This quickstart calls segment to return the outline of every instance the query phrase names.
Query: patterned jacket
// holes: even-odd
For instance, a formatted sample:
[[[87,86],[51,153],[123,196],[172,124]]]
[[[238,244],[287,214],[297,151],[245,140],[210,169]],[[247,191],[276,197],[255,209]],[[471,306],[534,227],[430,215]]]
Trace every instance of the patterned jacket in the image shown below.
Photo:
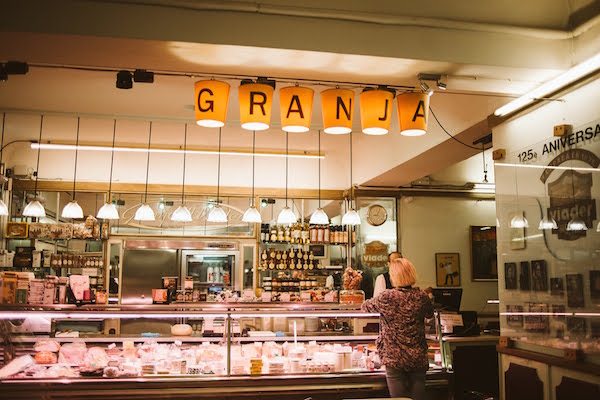
[[[380,313],[380,334],[377,340],[377,346],[382,363],[387,366],[405,371],[426,371],[428,367],[427,348],[424,319],[433,317],[433,305],[426,293],[417,288],[407,287],[403,287],[385,290],[377,296],[364,302],[362,306],[362,311]]]

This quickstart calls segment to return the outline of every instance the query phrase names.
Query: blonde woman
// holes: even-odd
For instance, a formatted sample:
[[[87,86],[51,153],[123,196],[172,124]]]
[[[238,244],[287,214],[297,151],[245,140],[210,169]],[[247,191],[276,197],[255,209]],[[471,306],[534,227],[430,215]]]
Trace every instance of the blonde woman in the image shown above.
[[[409,397],[414,400],[424,400],[425,388],[425,373],[428,369],[427,348],[424,319],[433,317],[433,306],[431,300],[425,292],[412,286],[416,283],[416,271],[413,265],[408,259],[399,258],[391,261],[390,268],[390,276],[393,287],[385,290],[377,296],[364,302],[362,306],[362,311],[379,313],[381,326],[380,334],[377,340],[377,346],[382,363],[386,366],[386,379],[391,397]]]

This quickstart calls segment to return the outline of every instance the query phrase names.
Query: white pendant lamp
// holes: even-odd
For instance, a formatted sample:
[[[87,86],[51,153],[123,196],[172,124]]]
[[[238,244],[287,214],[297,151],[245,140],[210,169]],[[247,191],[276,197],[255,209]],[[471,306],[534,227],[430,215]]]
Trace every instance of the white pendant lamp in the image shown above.
[[[63,218],[78,219],[83,218],[83,211],[81,207],[77,202],[75,198],[76,192],[76,174],[77,168],[78,150],[78,146],[80,123],[80,116],[77,119],[77,129],[75,151],[75,156],[74,171],[73,182],[72,201],[65,205],[62,211],[61,215]]]
[[[147,155],[147,164],[146,177],[144,198],[144,202],[137,210],[134,217],[134,220],[139,221],[154,221],[155,217],[154,212],[147,202],[148,177],[149,173],[149,167],[150,149],[151,141],[152,121],[150,121],[149,130],[148,150]]]
[[[2,159],[4,143],[4,133],[5,125],[6,113],[3,113],[2,130],[1,138],[0,143],[0,166],[2,163]],[[4,216],[8,215],[8,208],[4,201],[0,198],[0,216]]]
[[[540,222],[538,226],[539,231],[540,230],[547,230],[558,229],[558,226],[555,220],[546,216]]]
[[[297,222],[297,217],[288,205],[288,136],[288,132],[286,132],[286,174],[285,197],[285,201],[286,203],[284,208],[280,212],[277,219],[277,223],[283,225],[293,224]]]
[[[353,200],[353,192],[352,169],[352,132],[350,132],[350,182],[351,186],[350,190],[349,209],[342,218],[342,225],[353,226],[360,225],[361,222],[359,214],[356,212],[352,204]]]
[[[255,177],[255,131],[253,131],[253,147],[252,170],[252,187],[251,204],[249,208],[245,212],[242,217],[242,221],[249,223],[261,223],[262,219],[260,213],[255,206],[255,197],[254,193]]]
[[[216,204],[211,210],[208,215],[207,220],[209,222],[220,223],[224,223],[228,221],[227,216],[225,212],[221,206],[219,202],[220,198],[220,168],[221,146],[221,128],[219,128],[219,133],[218,156],[218,170],[217,193],[217,199]]]
[[[320,159],[321,151],[321,132],[319,129],[318,134],[318,156],[319,154],[318,163],[318,207],[316,211],[312,214],[309,222],[310,224],[319,225],[329,225],[329,218],[325,212],[321,207],[321,157]]]
[[[171,215],[170,219],[175,222],[192,222],[192,216],[190,211],[185,205],[185,183],[186,163],[187,141],[187,124],[185,124],[184,133],[184,140],[183,163],[182,190],[181,204]]]
[[[111,157],[111,162],[109,182],[109,189],[108,194],[107,201],[99,210],[97,214],[97,218],[107,220],[119,220],[119,215],[115,205],[112,203],[111,198],[112,180],[114,157],[115,140],[116,132],[116,120],[115,118],[113,128],[113,135]]]
[[[34,188],[34,200],[27,204],[23,211],[23,216],[28,217],[45,217],[46,215],[44,206],[42,205],[37,196],[37,187],[39,172],[40,147],[38,147],[37,161],[36,166],[35,174],[36,176]],[[42,135],[43,119],[43,115],[42,113],[40,124],[40,131],[38,143],[41,144]]]

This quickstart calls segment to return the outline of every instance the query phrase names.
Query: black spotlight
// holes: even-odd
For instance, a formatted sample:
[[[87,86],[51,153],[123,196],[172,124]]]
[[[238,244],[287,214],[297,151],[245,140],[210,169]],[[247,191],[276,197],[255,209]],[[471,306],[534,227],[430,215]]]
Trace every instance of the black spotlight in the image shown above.
[[[4,82],[8,80],[8,75],[6,71],[5,67],[2,63],[0,66],[0,81],[3,82]]]
[[[4,66],[4,68],[7,74],[20,75],[24,75],[28,73],[29,69],[29,68],[28,64],[24,62],[12,61],[8,61]]]
[[[133,74],[133,78],[136,83],[153,83],[154,81],[154,73],[143,69],[136,69]]]
[[[124,70],[117,72],[116,86],[117,88],[122,89],[131,89],[133,85],[132,76],[131,72]]]

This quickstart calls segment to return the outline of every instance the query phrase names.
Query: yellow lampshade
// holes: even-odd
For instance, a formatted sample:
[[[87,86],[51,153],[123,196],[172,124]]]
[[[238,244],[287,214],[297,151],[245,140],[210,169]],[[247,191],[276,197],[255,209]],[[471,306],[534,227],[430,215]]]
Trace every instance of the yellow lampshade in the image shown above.
[[[394,95],[392,91],[383,89],[372,89],[363,91],[359,96],[360,100],[360,111],[362,132],[371,135],[383,135],[388,133],[391,121],[392,107],[393,99]]]
[[[265,130],[269,128],[271,119],[271,111],[274,88],[268,84],[258,83],[242,83],[239,88],[239,96],[240,112],[241,128],[249,130]]]
[[[195,83],[195,109],[196,121],[198,125],[206,127],[220,127],[224,126],[226,118],[229,96],[230,86],[228,83],[214,80],[207,80],[203,81],[199,81]]]
[[[314,94],[313,90],[309,88],[297,86],[291,86],[280,89],[279,94],[281,122],[282,130],[289,132],[307,132],[310,127]]]
[[[425,93],[405,93],[397,96],[397,105],[399,121],[400,131],[401,134],[407,136],[418,136],[426,134],[429,109],[429,101],[430,97]]]
[[[353,105],[354,101],[354,91],[346,89],[331,89],[321,92],[322,115],[323,117],[324,132],[330,134],[346,134],[352,132]]]

